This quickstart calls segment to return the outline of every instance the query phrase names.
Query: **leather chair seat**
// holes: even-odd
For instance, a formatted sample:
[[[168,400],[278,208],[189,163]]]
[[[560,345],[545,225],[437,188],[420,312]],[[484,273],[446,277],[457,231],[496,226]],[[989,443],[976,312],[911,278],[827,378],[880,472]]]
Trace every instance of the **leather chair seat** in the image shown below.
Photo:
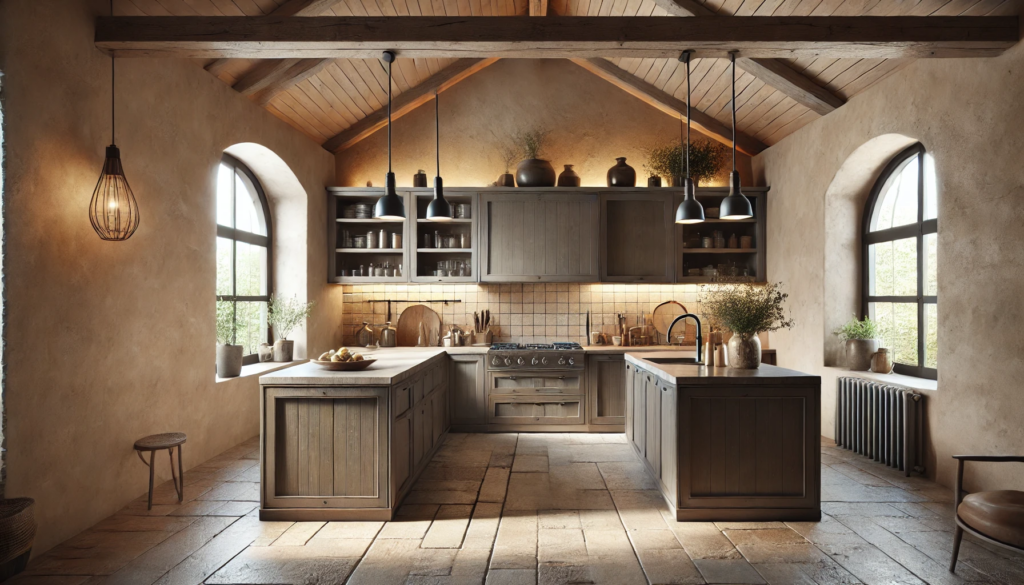
[[[957,509],[957,513],[961,520],[973,529],[995,540],[1024,549],[1024,491],[1001,490],[974,493],[965,496]]]

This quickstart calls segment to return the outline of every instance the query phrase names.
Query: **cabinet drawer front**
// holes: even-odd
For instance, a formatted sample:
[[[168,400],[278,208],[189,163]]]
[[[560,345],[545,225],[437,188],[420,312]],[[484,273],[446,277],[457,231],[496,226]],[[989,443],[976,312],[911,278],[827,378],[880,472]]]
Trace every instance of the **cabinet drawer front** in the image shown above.
[[[566,396],[541,396],[525,397],[491,396],[488,402],[488,423],[495,424],[582,424],[584,420],[584,397],[576,395]]]
[[[497,395],[538,394],[582,394],[582,372],[555,372],[540,374],[528,374],[490,373],[489,393]]]
[[[411,389],[407,386],[392,388],[392,405],[394,418],[397,418],[406,412],[411,405]]]

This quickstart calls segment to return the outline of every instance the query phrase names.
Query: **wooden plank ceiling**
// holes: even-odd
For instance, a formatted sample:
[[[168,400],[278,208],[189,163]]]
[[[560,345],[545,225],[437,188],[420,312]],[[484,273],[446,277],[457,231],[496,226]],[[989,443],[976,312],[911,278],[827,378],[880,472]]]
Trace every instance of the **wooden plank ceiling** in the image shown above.
[[[341,0],[319,14],[326,16],[499,16],[538,14],[546,3],[548,16],[667,16],[687,14],[703,9],[716,15],[757,16],[973,16],[1018,14],[1018,6],[1010,0],[532,0]],[[387,105],[387,76],[384,62],[377,59],[337,59],[318,63],[281,64],[278,69],[293,72],[250,95],[274,114],[322,145]],[[742,69],[742,63],[737,69],[737,127],[740,132],[770,146],[822,115]],[[300,0],[115,0],[115,16],[256,16],[272,14],[282,6],[293,12],[299,4],[317,12],[331,2]],[[844,101],[904,67],[907,59],[814,59],[783,60],[787,65]],[[729,63],[723,59],[693,59],[692,66],[693,107],[727,125],[731,124]],[[680,100],[686,100],[685,65],[673,59],[618,59],[610,59],[616,66],[652,86]],[[454,59],[399,59],[394,63],[394,97],[419,85],[453,63]],[[252,78],[263,78],[258,66],[267,69],[267,64],[245,58],[202,63],[224,82],[237,88],[250,87]]]

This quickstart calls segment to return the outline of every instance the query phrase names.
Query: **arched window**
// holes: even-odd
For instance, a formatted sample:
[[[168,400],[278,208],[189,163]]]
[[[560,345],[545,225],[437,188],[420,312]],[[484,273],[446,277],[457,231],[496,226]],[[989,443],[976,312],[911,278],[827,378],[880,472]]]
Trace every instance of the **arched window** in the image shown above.
[[[219,321],[230,320],[234,333],[234,343],[242,345],[245,365],[258,362],[257,350],[260,343],[272,341],[267,318],[267,307],[271,290],[271,242],[272,234],[268,202],[262,188],[253,173],[238,160],[225,154],[219,167],[217,181],[217,273],[216,277],[217,315]]]
[[[865,209],[863,221],[863,238],[862,313],[879,323],[883,344],[892,353],[897,373],[932,379],[937,378],[937,196],[933,161],[921,144],[915,144],[897,155],[887,166],[874,186]]]

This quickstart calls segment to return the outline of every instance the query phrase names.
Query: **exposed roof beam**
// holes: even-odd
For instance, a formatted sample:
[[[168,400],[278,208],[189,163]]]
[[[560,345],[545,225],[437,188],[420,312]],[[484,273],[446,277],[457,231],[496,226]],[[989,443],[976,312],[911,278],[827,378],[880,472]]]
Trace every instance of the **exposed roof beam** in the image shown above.
[[[265,105],[278,93],[316,74],[332,61],[328,59],[274,59],[261,62],[249,72],[242,76],[232,87],[259,104]]]
[[[529,0],[529,16],[547,16],[548,12],[548,0]]]
[[[989,57],[1001,54],[1020,39],[1017,16],[983,17],[696,17],[683,19],[650,17],[571,17],[549,18],[511,17],[319,17],[311,18],[265,16],[261,17],[98,17],[95,38],[97,47],[120,57],[214,58],[219,57],[271,58],[377,58],[382,50],[394,50],[404,57],[488,57],[557,58],[628,57],[676,58],[682,49],[695,49],[695,57],[725,58],[730,50],[739,51],[739,57],[793,58],[800,57],[863,58],[952,57]]]
[[[652,106],[674,117],[686,115],[686,103],[622,69],[610,62],[603,59],[572,59],[572,62]],[[696,129],[709,137],[729,145],[732,143],[732,129],[726,126],[713,117],[695,108],[691,108],[691,123]],[[755,155],[767,148],[762,142],[737,130],[737,149],[751,156]]]
[[[741,58],[736,61],[740,68],[763,81],[796,101],[821,115],[827,114],[844,104],[845,100],[783,62],[778,60]],[[653,0],[657,5],[673,16],[691,17],[696,16],[717,16],[715,12],[694,0]]]
[[[392,120],[399,118],[433,99],[435,92],[442,92],[497,61],[497,57],[484,59],[462,59],[442,69],[415,86],[395,97],[392,104]],[[326,150],[337,152],[346,149],[366,138],[387,125],[387,106],[373,112],[338,134],[327,140],[323,145]]]

